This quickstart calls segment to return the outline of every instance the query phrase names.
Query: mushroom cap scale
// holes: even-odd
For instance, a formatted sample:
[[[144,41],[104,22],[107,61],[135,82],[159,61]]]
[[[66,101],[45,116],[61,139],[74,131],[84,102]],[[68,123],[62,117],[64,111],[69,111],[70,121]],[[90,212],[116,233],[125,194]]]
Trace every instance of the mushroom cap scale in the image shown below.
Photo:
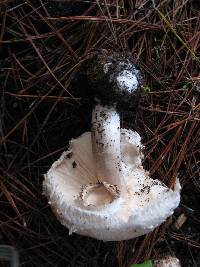
[[[54,212],[63,225],[69,229],[70,233],[75,232],[98,239],[106,241],[117,241],[130,239],[148,233],[163,222],[171,215],[180,202],[180,185],[178,179],[173,191],[157,180],[151,179],[143,168],[141,162],[143,156],[140,150],[142,146],[139,134],[130,130],[121,129],[121,145],[122,167],[122,174],[124,177],[127,194],[115,199],[97,179],[94,159],[92,151],[91,133],[87,132],[70,142],[70,147],[68,151],[63,153],[61,157],[52,166],[46,175],[43,184],[44,192],[48,199]]]

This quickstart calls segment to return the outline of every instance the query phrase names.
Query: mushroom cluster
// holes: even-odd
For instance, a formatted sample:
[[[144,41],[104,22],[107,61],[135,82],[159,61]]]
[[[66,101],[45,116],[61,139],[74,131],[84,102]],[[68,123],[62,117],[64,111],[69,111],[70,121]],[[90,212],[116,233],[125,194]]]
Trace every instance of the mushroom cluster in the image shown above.
[[[148,233],[163,222],[171,215],[180,202],[180,185],[177,178],[173,191],[158,180],[151,179],[148,173],[142,166],[143,155],[141,150],[143,147],[140,136],[137,132],[120,128],[120,115],[118,111],[118,103],[121,98],[125,102],[129,99],[135,100],[139,94],[142,78],[139,70],[131,60],[122,54],[108,54],[104,52],[96,57],[88,69],[88,80],[94,90],[94,95],[97,103],[92,112],[91,132],[84,133],[79,137],[70,141],[69,150],[63,153],[59,159],[54,163],[44,177],[43,189],[52,209],[61,223],[69,229],[69,234],[73,232],[106,241],[116,241],[130,239]]]

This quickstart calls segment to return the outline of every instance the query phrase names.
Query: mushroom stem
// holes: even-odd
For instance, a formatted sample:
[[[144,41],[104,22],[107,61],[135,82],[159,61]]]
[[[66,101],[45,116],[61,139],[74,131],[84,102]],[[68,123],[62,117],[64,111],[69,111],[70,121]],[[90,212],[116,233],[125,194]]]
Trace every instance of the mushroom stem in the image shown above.
[[[113,107],[109,107],[98,105],[94,108],[92,115],[92,144],[93,152],[96,164],[96,173],[98,180],[106,186],[109,191],[112,191],[115,187],[117,192],[119,196],[125,188],[122,174],[121,165],[121,160],[120,137],[120,118],[118,112]],[[113,188],[110,190],[108,189]]]

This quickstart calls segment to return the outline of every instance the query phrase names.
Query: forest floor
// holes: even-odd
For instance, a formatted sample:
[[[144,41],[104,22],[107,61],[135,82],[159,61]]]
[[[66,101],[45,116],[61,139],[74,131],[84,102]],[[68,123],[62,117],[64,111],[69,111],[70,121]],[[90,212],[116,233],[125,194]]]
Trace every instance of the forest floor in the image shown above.
[[[200,109],[200,48],[200,5],[198,0],[162,0],[158,1],[136,0],[102,0],[98,1],[80,0],[0,0],[0,9],[0,142],[0,245],[12,245],[19,252],[21,266],[33,267],[68,266],[79,267],[86,266],[112,266],[127,267],[132,264],[159,257],[165,254],[175,255],[179,258],[183,267],[200,266]],[[130,53],[132,57],[140,66],[144,75],[144,90],[137,110],[132,106],[124,107],[121,113],[123,120],[123,127],[133,129],[140,133],[145,149],[144,165],[152,178],[157,178],[173,189],[176,176],[180,179],[182,189],[180,206],[168,221],[146,236],[127,241],[106,243],[74,234],[68,236],[68,230],[62,226],[53,214],[42,192],[43,175],[67,147],[70,139],[90,130],[90,123],[92,107],[92,99],[85,71],[85,62],[99,49]],[[2,261],[0,266],[8,266]],[[182,217],[182,223],[177,225]]]

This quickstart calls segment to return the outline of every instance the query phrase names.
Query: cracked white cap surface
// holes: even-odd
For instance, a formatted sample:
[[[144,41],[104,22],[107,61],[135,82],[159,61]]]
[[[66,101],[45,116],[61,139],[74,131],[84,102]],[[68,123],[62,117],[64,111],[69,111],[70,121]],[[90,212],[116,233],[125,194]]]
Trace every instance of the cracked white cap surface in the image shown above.
[[[103,185],[97,181],[94,159],[92,151],[91,134],[90,132],[85,133],[78,138],[71,141],[69,151],[64,152],[60,158],[52,165],[45,177],[43,185],[44,191],[54,212],[61,223],[69,229],[69,233],[75,232],[87,236],[106,241],[116,241],[130,239],[148,233],[163,222],[171,215],[180,202],[180,185],[178,179],[173,191],[157,180],[151,179],[143,168],[141,162],[143,156],[139,149],[142,147],[139,134],[130,130],[121,129],[121,142],[122,172],[125,182],[127,194],[115,199]]]

